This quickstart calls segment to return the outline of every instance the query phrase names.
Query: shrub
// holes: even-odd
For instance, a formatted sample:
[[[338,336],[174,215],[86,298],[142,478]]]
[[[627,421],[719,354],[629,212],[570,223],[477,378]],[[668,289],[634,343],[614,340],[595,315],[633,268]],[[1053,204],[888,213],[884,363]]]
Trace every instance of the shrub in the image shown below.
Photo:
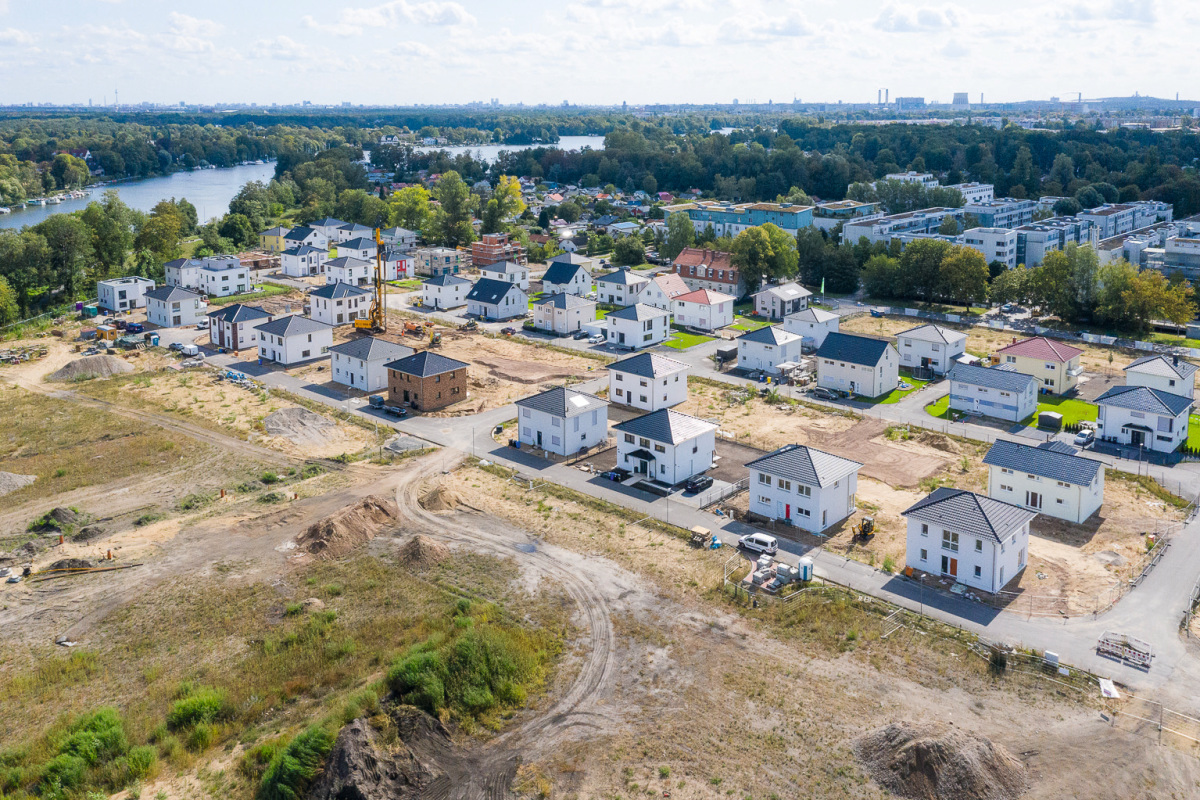
[[[304,796],[325,760],[334,743],[334,736],[320,727],[311,727],[297,736],[272,758],[264,773],[257,796],[258,800],[296,800]]]
[[[191,730],[187,738],[187,746],[189,750],[198,753],[202,752],[212,746],[216,738],[216,728],[208,723],[202,722],[195,725]]]
[[[303,468],[303,469],[300,473],[300,479],[307,479],[324,473],[325,469],[321,466],[317,464],[309,464]]]
[[[211,723],[228,716],[230,710],[225,693],[215,689],[204,687],[187,690],[185,696],[173,704],[167,715],[168,729],[175,730],[185,729],[203,723]]]
[[[83,784],[85,771],[87,767],[85,760],[79,756],[67,754],[59,754],[43,766],[40,787],[41,793],[45,796],[59,796],[64,791],[72,791],[77,789]]]
[[[117,711],[110,707],[103,707],[76,720],[68,730],[68,737],[58,746],[58,752],[63,755],[75,756],[81,759],[89,766],[115,759],[125,754],[129,750],[129,745],[122,721]]]
[[[199,509],[209,504],[213,499],[212,495],[196,493],[198,494],[191,494],[183,498],[178,504],[178,508],[183,511],[190,511]]]
[[[401,700],[436,715],[446,704],[446,695],[445,682],[448,676],[446,665],[437,653],[424,651],[418,649],[393,665],[387,676],[388,685]]]
[[[155,512],[149,512],[140,516],[134,520],[134,526],[139,527],[151,524],[164,518],[163,514]]]
[[[283,502],[288,498],[282,493],[277,491],[272,491],[261,496],[256,500],[260,503],[271,504]]]
[[[260,476],[260,481],[264,484],[269,486],[279,482],[281,479],[275,472],[267,471]]]
[[[268,766],[277,755],[283,751],[285,741],[283,737],[276,737],[255,745],[246,750],[239,764],[239,770],[246,778],[255,783],[260,782]]]
[[[131,749],[127,756],[129,772],[133,779],[140,780],[151,777],[157,767],[158,756],[154,747],[143,745]]]

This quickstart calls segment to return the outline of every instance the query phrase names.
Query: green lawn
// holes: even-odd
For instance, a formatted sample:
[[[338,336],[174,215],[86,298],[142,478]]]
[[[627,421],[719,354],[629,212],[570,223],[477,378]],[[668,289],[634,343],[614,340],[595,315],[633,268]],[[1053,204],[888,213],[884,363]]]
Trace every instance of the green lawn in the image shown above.
[[[259,285],[257,291],[236,295],[210,298],[211,304],[223,306],[232,304],[253,302],[267,297],[289,293],[294,290],[288,287],[264,283]]]
[[[925,408],[926,412],[934,417],[945,419],[948,418],[950,412],[949,407],[949,395],[947,394],[935,402],[928,404]]]
[[[1194,339],[1188,339],[1183,336],[1160,333],[1153,333],[1143,337],[1139,337],[1146,341],[1173,346],[1200,349],[1200,340]]]
[[[615,308],[602,308],[598,306],[595,319],[598,320],[602,320],[606,318],[609,314],[616,310]]]
[[[918,380],[906,375],[900,375],[900,382],[909,384],[912,387],[908,389],[902,389],[898,388],[878,398],[868,401],[874,404],[895,404],[904,397],[922,388],[927,385],[928,381]]]
[[[1200,415],[1192,414],[1189,417],[1189,422],[1188,437],[1186,441],[1186,446],[1191,449],[1196,449],[1200,448]]]
[[[422,288],[423,280],[416,278],[403,280],[389,281],[388,285],[404,290],[410,291]]]
[[[1026,425],[1036,424],[1038,414],[1047,411],[1062,414],[1064,427],[1086,420],[1096,421],[1098,417],[1098,406],[1079,399],[1063,398],[1052,395],[1040,395],[1036,413],[1021,422]]]
[[[770,324],[767,320],[759,318],[745,316],[738,313],[735,317],[735,322],[729,327],[735,330],[746,332],[754,331],[766,327]]]
[[[683,350],[713,340],[715,337],[694,334],[680,330],[676,330],[672,336],[664,343],[665,346],[679,350]]]

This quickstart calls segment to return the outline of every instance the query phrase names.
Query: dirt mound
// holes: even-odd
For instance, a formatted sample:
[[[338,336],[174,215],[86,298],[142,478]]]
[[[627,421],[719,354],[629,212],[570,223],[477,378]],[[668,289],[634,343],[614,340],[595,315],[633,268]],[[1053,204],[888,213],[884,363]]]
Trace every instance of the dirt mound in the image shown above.
[[[326,444],[329,437],[336,428],[335,423],[323,416],[303,407],[292,407],[278,410],[266,416],[263,420],[264,429],[270,435],[279,436],[299,445],[307,445],[320,446]]]
[[[75,525],[80,521],[80,515],[71,508],[63,507],[56,507],[31,523],[30,530],[41,533],[62,531]]]
[[[322,773],[307,795],[310,800],[341,800],[348,797],[357,800],[385,800],[416,797],[436,776],[420,763],[408,747],[388,748],[381,743],[379,733],[365,719],[358,719],[343,728],[339,733]]]
[[[1021,796],[1028,787],[1028,778],[1025,766],[1004,748],[982,737],[942,725],[895,723],[862,736],[854,742],[855,754],[876,781],[896,795],[921,800],[1009,800]]]
[[[355,504],[322,519],[310,526],[296,541],[300,548],[315,556],[325,559],[337,558],[374,538],[382,529],[394,523],[400,513],[395,502],[385,497],[372,495],[363,498]]]
[[[957,444],[947,436],[940,433],[925,431],[914,438],[917,442],[941,451],[956,454],[960,451]]]
[[[66,558],[52,563],[42,571],[51,570],[88,569],[94,567],[94,563],[86,559],[76,558]]]
[[[465,505],[457,493],[442,486],[438,486],[419,498],[420,505],[427,510],[435,512],[448,511],[453,511]]]
[[[446,546],[419,534],[414,536],[406,542],[398,549],[397,556],[401,564],[410,568],[426,568],[434,566],[450,558],[450,550]]]
[[[101,525],[89,525],[84,527],[70,539],[75,542],[83,542],[92,540],[100,537],[104,535],[106,531]]]
[[[95,355],[72,360],[59,369],[46,377],[47,381],[69,382],[97,378],[105,378],[124,373],[132,372],[134,368],[131,364],[116,356],[102,355]]]
[[[37,476],[35,475],[26,475],[7,472],[0,472],[0,496],[8,494],[34,482]]]
[[[567,366],[541,362],[520,360],[488,355],[474,358],[475,363],[487,368],[488,374],[500,379],[523,384],[538,384],[553,380],[585,375],[583,370]]]

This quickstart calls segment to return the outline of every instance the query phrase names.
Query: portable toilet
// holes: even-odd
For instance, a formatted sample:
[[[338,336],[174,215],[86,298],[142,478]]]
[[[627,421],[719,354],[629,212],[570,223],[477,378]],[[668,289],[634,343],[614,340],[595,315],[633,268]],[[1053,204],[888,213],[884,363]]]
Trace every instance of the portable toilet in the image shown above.
[[[801,557],[798,561],[799,580],[802,582],[810,582],[813,578],[814,561],[808,557]]]
[[[99,312],[98,306],[94,305],[85,305],[82,310],[85,318],[94,318],[98,316]]]

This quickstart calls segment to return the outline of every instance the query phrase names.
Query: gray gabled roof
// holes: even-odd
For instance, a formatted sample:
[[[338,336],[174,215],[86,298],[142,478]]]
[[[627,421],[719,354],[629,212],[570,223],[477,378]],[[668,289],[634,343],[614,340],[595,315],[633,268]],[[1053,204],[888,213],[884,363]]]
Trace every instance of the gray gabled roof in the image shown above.
[[[351,256],[340,256],[340,257],[327,261],[326,264],[326,269],[352,268],[364,266],[370,266],[371,262]]]
[[[423,280],[423,285],[444,286],[449,286],[461,284],[470,284],[470,281],[460,276],[449,273],[444,273],[441,275]]]
[[[800,335],[789,332],[778,326],[768,326],[746,333],[736,339],[740,342],[744,341],[778,346],[803,339]]]
[[[323,299],[338,299],[356,295],[368,295],[372,294],[371,290],[355,286],[341,282],[331,284],[327,284],[309,292],[310,297],[317,297]]]
[[[338,243],[336,247],[357,250],[363,250],[378,249],[375,240],[364,237],[359,237]]]
[[[330,352],[365,361],[371,361],[383,359],[393,360],[401,358],[414,353],[413,348],[375,337],[363,337],[338,344],[329,348]]]
[[[789,315],[785,319],[796,319],[804,322],[823,323],[838,318],[838,315],[819,308],[811,307]]]
[[[302,240],[318,232],[306,226],[298,226],[285,234],[284,238],[288,240]]]
[[[255,327],[256,330],[272,335],[282,337],[312,333],[332,330],[331,326],[316,321],[309,318],[296,315],[290,315],[277,318],[271,321]]]
[[[258,319],[266,319],[273,315],[259,307],[237,303],[211,311],[207,315],[211,320],[235,323]]]
[[[766,455],[745,464],[746,467],[811,486],[825,487],[858,470],[862,463],[843,458],[835,455],[799,444],[791,444],[780,448]]]
[[[1066,452],[1004,440],[996,440],[982,461],[991,466],[996,466],[1057,481],[1086,486],[1091,484],[1102,466],[1101,462]]]
[[[638,354],[610,364],[606,367],[611,371],[615,371],[646,378],[654,378],[688,369],[689,365],[659,354],[650,352],[643,352]]]
[[[564,293],[558,293],[535,302],[535,306],[552,306],[557,309],[564,309],[579,308],[589,306],[595,306],[595,301],[589,300],[574,294]]]
[[[508,293],[515,291],[524,294],[519,285],[489,278],[480,278],[467,294],[466,299],[487,304],[498,304]]]
[[[354,234],[374,233],[371,227],[355,223],[346,223],[339,226],[338,230]]]
[[[575,253],[562,253],[550,259],[549,264],[561,263],[565,263],[573,265],[580,265],[594,262],[592,258]]]
[[[920,341],[948,344],[966,340],[967,335],[935,324],[924,324],[896,334],[898,339],[902,337]]]
[[[645,304],[638,303],[609,313],[606,318],[609,319],[620,319],[638,321],[642,321],[660,317],[669,316],[668,312]]]
[[[783,284],[764,287],[761,291],[752,294],[756,297],[761,294],[771,294],[785,301],[811,296],[812,292],[794,282],[789,282]]]
[[[1106,405],[1141,412],[1158,414],[1169,413],[1172,417],[1181,414],[1193,405],[1192,397],[1177,395],[1142,386],[1116,386],[1106,391],[1095,400],[1098,405]]]
[[[941,487],[904,511],[902,515],[938,525],[954,532],[964,533],[999,543],[1005,540],[1016,530],[1037,516],[1036,512],[968,491],[949,487]]]
[[[948,373],[948,378],[952,381],[1004,391],[1009,391],[1020,394],[1026,391],[1029,387],[1038,381],[1035,377],[1022,373],[994,368],[986,368],[957,362]]]
[[[649,282],[648,278],[638,275],[627,269],[620,269],[599,277],[595,279],[598,284],[635,285]]]
[[[854,364],[874,367],[882,361],[887,348],[891,346],[887,340],[838,332],[829,332],[815,355],[819,358],[846,362]]]
[[[297,256],[305,255],[316,252],[317,253],[325,253],[329,251],[311,245],[303,244],[283,251],[282,254]]]
[[[527,271],[528,267],[519,264],[511,261],[503,261],[479,267],[481,272],[490,272],[507,275],[520,273],[522,271]]]
[[[426,377],[450,372],[469,367],[467,363],[425,350],[385,364],[386,368],[420,377]]]
[[[1198,368],[1195,364],[1179,358],[1159,354],[1139,358],[1123,368],[1125,372],[1133,369],[1139,372],[1170,378],[1177,378],[1185,381],[1193,378]]]
[[[589,277],[589,273],[581,266],[562,262],[555,262],[550,265],[543,275],[542,279],[543,283],[566,284],[572,281],[579,273],[583,273],[584,277]]]
[[[608,402],[593,395],[561,387],[556,387],[535,395],[517,400],[516,405],[547,413],[553,416],[570,418],[596,409],[607,408]]]
[[[624,433],[628,433],[662,443],[677,444],[692,439],[709,431],[715,431],[718,426],[698,418],[668,409],[662,409],[613,426],[614,430]]]
[[[202,297],[200,293],[176,286],[164,286],[147,291],[144,295],[147,299],[151,299],[162,302],[168,302],[192,300]]]
[[[327,218],[320,219],[309,223],[310,226],[333,227],[339,228],[347,223],[341,220],[334,218]]]

